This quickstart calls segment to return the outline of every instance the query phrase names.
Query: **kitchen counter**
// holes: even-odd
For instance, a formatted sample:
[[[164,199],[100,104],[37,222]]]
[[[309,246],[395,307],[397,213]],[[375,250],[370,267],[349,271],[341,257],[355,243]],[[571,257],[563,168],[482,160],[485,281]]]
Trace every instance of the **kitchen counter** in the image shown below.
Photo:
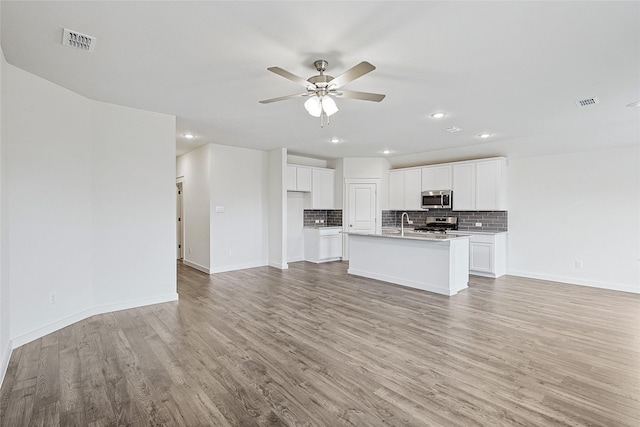
[[[452,234],[479,235],[492,235],[505,234],[509,232],[505,231],[496,232],[484,231],[462,230],[454,230],[450,231],[447,231],[448,234]]]
[[[450,296],[468,287],[469,275],[469,236],[412,232],[405,229],[405,236],[386,230],[381,234],[347,233],[349,237],[349,266],[348,273]]]

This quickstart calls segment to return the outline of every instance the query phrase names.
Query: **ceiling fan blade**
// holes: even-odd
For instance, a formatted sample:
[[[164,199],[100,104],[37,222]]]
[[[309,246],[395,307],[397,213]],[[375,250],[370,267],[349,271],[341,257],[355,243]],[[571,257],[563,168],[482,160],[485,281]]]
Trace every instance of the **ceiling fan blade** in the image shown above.
[[[259,103],[264,104],[290,99],[300,97],[308,96],[310,94],[307,92],[303,93],[290,95],[269,99],[259,101]]]
[[[368,73],[376,69],[376,67],[369,63],[365,61],[363,61],[328,82],[329,88],[338,88]]]
[[[315,85],[306,80],[279,67],[270,67],[266,69],[290,80],[306,88],[310,87],[315,88]]]
[[[364,92],[353,91],[345,90],[341,90],[331,93],[340,97],[354,99],[371,101],[376,102],[380,102],[385,98],[385,94],[380,94]]]

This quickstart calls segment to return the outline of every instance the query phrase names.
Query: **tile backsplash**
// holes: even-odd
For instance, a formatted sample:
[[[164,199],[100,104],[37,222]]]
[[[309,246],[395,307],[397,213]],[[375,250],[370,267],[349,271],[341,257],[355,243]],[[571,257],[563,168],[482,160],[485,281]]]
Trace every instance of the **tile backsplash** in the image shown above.
[[[342,226],[342,210],[338,209],[336,210],[304,210],[303,219],[303,225],[306,226]],[[323,220],[324,224],[315,223],[316,220]]]
[[[458,216],[458,229],[468,231],[501,232],[508,231],[508,211],[457,211],[437,209],[432,209],[428,211],[406,211],[413,222],[413,226],[426,224],[426,216]],[[399,227],[403,211],[382,211],[382,227]],[[475,223],[482,223],[482,227],[476,227]]]

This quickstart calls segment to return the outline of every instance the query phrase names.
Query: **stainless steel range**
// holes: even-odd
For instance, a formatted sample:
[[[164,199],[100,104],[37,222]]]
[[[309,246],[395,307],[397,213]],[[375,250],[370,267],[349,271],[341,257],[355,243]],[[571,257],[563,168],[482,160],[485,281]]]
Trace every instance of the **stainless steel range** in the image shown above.
[[[458,217],[447,216],[445,217],[427,217],[425,225],[421,226],[416,226],[413,230],[418,231],[440,233],[446,233],[447,230],[458,230]]]

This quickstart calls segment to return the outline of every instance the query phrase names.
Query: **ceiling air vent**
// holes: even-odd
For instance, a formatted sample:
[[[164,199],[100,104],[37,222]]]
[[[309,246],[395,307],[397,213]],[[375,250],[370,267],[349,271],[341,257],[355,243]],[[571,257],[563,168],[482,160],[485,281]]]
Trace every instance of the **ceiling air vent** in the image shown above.
[[[591,97],[593,98],[588,98],[576,101],[575,102],[577,106],[582,107],[598,104],[599,102],[598,98],[596,97]]]
[[[462,131],[462,129],[458,127],[454,126],[450,126],[452,127],[445,128],[444,130],[450,133],[455,133],[461,131]]]
[[[96,42],[96,38],[91,36],[87,35],[71,30],[65,28],[63,31],[63,35],[62,44],[70,47],[90,52],[94,50]]]

